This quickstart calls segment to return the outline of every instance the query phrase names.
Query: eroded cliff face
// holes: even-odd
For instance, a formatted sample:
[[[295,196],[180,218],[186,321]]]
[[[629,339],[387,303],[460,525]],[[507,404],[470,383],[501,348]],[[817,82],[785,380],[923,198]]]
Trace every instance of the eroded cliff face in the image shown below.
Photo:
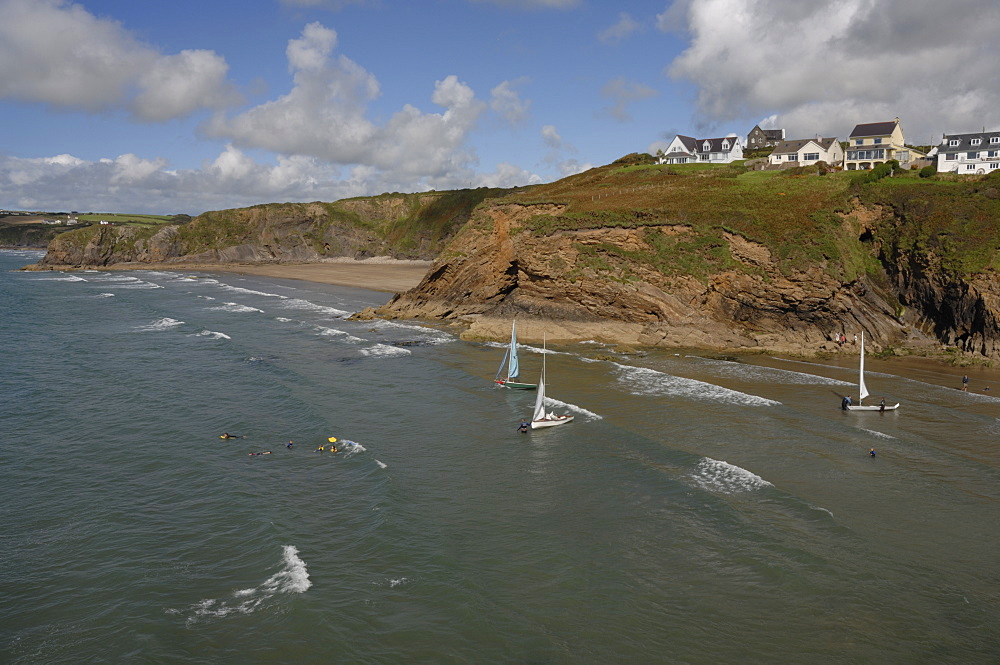
[[[805,353],[836,349],[832,333],[867,331],[874,351],[886,345],[929,346],[942,342],[960,344],[989,356],[997,355],[996,314],[1000,298],[994,281],[985,279],[961,285],[936,284],[928,275],[899,272],[843,283],[819,265],[783,274],[767,247],[733,234],[724,234],[730,256],[740,267],[697,278],[684,274],[669,275],[643,263],[620,258],[650,252],[650,233],[681,235],[693,232],[684,225],[566,231],[537,236],[522,223],[534,215],[560,213],[560,205],[495,204],[482,206],[470,223],[441,255],[418,287],[396,297],[376,313],[388,317],[460,319],[471,325],[470,336],[496,337],[496,322],[518,316],[575,323],[578,331],[590,330],[598,339],[604,330],[608,341],[664,346]],[[844,219],[845,233],[859,237],[878,212],[866,211]],[[601,251],[612,246],[620,251]]]

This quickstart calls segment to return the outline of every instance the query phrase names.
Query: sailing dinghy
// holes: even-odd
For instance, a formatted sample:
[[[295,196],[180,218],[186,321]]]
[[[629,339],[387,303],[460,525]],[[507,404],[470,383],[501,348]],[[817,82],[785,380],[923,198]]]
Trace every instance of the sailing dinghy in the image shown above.
[[[499,386],[513,389],[532,390],[536,388],[536,384],[524,383],[518,382],[519,366],[517,349],[516,328],[516,319],[512,324],[512,331],[510,344],[507,351],[504,356],[494,381]],[[507,370],[507,375],[505,379],[501,377],[506,366]]]
[[[859,375],[859,397],[857,405],[847,405],[847,410],[854,411],[885,411],[898,409],[899,403],[892,405],[863,405],[862,403],[864,398],[870,396],[865,383],[865,377],[864,360],[865,356],[864,347],[864,333],[862,330],[861,337]]]
[[[545,378],[546,374],[545,347],[545,342],[543,336],[543,365],[540,380],[537,387],[537,394],[531,424],[531,429],[536,429],[555,426],[567,423],[573,420],[574,416],[570,415],[558,415],[552,412],[546,413],[544,401],[545,399]]]

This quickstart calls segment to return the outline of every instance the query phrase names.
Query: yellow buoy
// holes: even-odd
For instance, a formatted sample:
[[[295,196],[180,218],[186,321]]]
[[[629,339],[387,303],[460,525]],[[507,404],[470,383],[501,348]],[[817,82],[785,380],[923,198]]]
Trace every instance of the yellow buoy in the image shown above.
[[[336,437],[329,437],[328,440],[329,442],[334,443],[338,440],[337,439]]]

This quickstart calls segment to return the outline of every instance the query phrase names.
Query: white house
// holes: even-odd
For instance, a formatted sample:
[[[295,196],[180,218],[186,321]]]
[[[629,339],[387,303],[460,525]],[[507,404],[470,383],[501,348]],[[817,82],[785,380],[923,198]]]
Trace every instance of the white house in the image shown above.
[[[720,138],[698,139],[681,135],[677,135],[670,143],[659,158],[660,164],[709,163],[729,163],[743,158],[743,146],[739,137],[734,135]]]
[[[814,139],[787,140],[777,143],[768,158],[770,165],[785,166],[805,166],[814,164],[821,161],[831,165],[841,165],[844,158],[844,151],[837,137],[822,138],[818,137]]]
[[[1000,132],[944,135],[942,143],[938,146],[937,159],[937,172],[942,173],[975,174],[988,173],[1000,168]]]

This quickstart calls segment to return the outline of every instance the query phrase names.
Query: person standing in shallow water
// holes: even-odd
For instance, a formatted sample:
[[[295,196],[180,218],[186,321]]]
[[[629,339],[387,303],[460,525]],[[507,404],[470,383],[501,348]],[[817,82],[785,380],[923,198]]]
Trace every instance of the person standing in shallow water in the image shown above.
[[[963,391],[967,391],[968,388],[969,378],[967,375],[964,375],[962,381],[963,384],[962,389]]]
[[[876,452],[874,448],[871,448],[870,451],[870,456],[872,457],[876,457]]]

